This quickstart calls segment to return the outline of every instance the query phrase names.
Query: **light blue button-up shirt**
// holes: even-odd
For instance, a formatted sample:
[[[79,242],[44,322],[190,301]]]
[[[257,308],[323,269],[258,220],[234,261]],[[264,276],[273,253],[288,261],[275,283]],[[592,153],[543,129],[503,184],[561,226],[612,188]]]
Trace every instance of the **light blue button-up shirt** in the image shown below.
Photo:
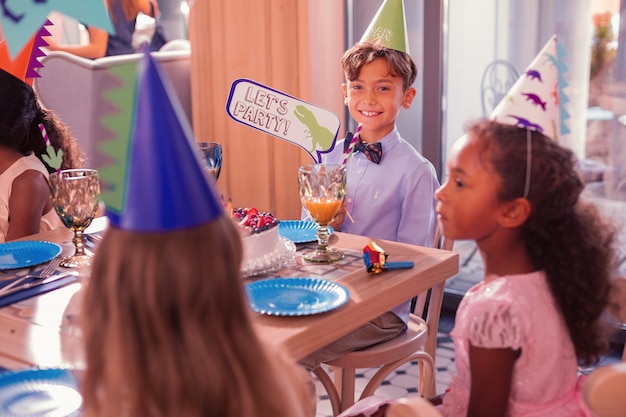
[[[342,232],[424,246],[432,246],[437,222],[435,210],[436,201],[434,194],[439,184],[434,166],[394,130],[378,142],[382,144],[383,154],[380,164],[371,163],[362,152],[356,152],[350,156],[346,165],[347,177],[347,191],[345,199],[347,209],[354,220],[353,224],[346,215],[340,228]],[[345,157],[343,150],[343,139],[335,144],[335,148],[324,156],[324,162],[341,164]],[[392,310],[407,324],[410,307],[410,301]],[[389,253],[390,261],[393,261],[393,253]]]

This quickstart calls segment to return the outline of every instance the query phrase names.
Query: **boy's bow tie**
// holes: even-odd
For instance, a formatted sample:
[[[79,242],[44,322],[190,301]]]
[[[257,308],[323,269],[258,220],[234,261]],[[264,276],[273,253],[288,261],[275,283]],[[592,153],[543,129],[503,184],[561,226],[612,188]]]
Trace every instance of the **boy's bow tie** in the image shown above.
[[[365,143],[359,138],[356,143],[354,147],[354,152],[361,151],[372,163],[379,164],[382,158],[382,144],[378,142],[372,143]],[[352,139],[352,135],[348,135],[344,142],[344,153],[348,153],[349,145]]]

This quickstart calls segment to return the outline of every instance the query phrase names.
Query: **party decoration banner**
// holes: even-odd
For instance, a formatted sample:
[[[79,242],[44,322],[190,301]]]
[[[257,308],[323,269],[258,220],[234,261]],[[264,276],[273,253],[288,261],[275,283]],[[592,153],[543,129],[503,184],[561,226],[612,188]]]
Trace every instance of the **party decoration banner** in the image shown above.
[[[0,25],[7,42],[12,58],[20,52],[31,38],[47,20],[48,14],[52,11],[56,11],[76,19],[86,25],[92,25],[103,29],[110,33],[114,33],[113,26],[106,8],[104,0],[0,0]]]
[[[38,60],[46,54],[41,48],[47,46],[48,44],[44,37],[51,35],[46,26],[52,26],[52,22],[47,20],[18,53],[13,59],[10,55],[7,43],[4,38],[0,43],[0,68],[8,72],[32,86],[33,82],[33,78],[37,78],[41,75],[35,70],[44,66]]]
[[[237,79],[232,84],[226,108],[228,115],[236,121],[297,145],[308,152],[315,162],[321,162],[322,154],[330,152],[334,147],[340,124],[339,118],[330,111],[303,101],[249,79]]]

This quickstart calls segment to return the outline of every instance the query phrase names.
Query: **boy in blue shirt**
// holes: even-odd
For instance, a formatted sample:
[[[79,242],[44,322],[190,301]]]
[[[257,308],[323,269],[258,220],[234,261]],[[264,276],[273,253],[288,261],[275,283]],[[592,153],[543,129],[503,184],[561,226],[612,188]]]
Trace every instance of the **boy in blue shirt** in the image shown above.
[[[347,176],[347,190],[344,207],[331,225],[337,230],[349,233],[431,247],[433,242],[437,221],[436,217],[434,192],[439,186],[435,170],[432,164],[415,150],[413,146],[402,138],[396,128],[396,120],[401,108],[409,108],[417,92],[412,86],[417,76],[417,68],[407,51],[406,42],[402,39],[401,46],[391,45],[367,37],[369,29],[362,40],[347,51],[342,60],[346,81],[342,86],[346,104],[352,116],[360,125],[359,140],[363,142],[363,148],[349,156],[346,166]],[[301,361],[309,369],[353,351],[392,339],[406,329],[410,308],[410,300]],[[341,164],[346,157],[348,145],[345,140],[338,142],[330,153],[326,155],[324,162]],[[379,33],[385,33],[373,21],[370,27]]]

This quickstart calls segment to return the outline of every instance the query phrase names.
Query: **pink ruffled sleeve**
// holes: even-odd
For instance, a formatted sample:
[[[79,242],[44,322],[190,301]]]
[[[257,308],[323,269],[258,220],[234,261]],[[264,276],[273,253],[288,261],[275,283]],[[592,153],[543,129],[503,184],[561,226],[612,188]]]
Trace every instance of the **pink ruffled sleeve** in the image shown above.
[[[468,337],[470,343],[474,346],[484,348],[510,348],[516,350],[522,346],[523,338],[523,323],[519,316],[514,310],[511,304],[500,299],[496,299],[489,303],[483,303],[483,308],[476,311],[471,320]]]

